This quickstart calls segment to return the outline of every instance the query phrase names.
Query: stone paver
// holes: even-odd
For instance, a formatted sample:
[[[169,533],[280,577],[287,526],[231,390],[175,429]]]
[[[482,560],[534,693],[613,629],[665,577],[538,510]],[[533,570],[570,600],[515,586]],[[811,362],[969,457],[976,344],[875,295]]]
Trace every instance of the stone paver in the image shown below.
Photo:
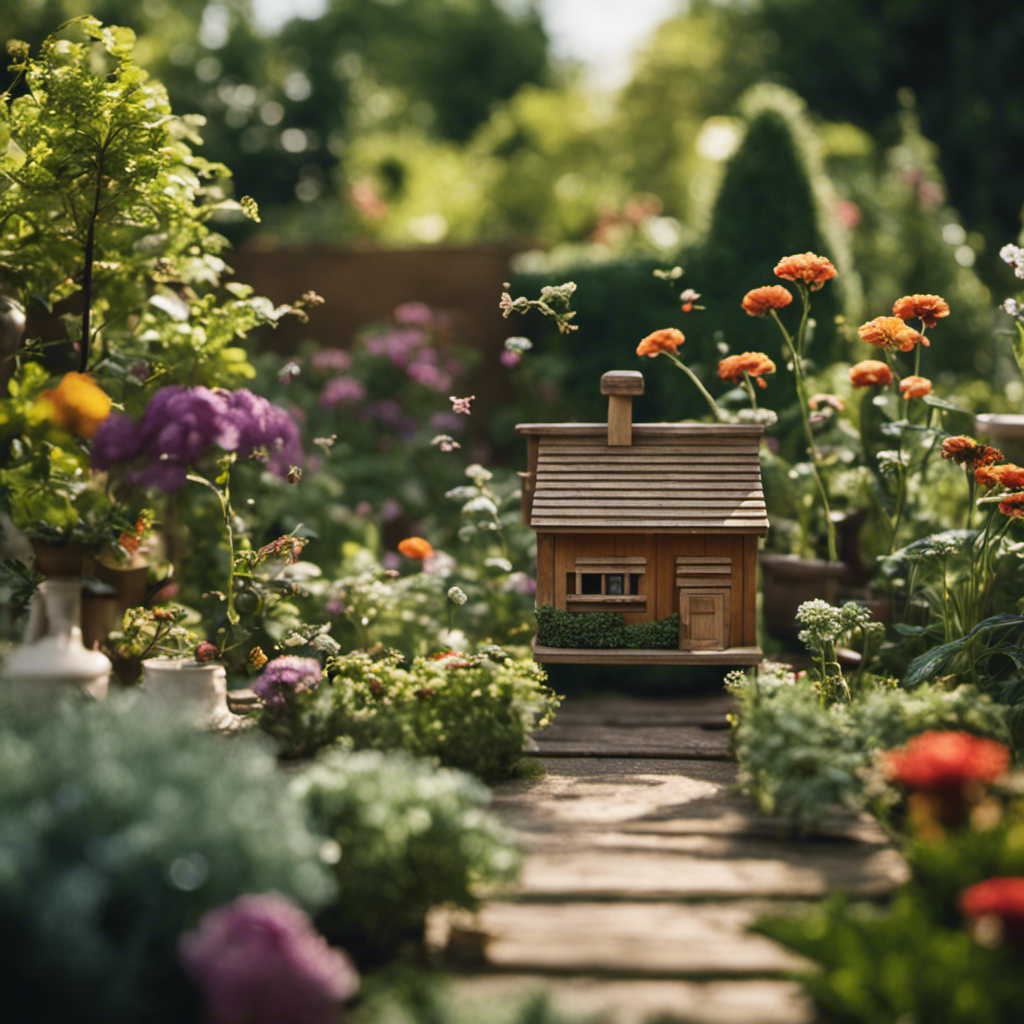
[[[518,834],[528,855],[515,890],[494,895],[476,915],[437,915],[431,925],[434,943],[447,949],[448,962],[468,994],[541,984],[567,1010],[603,1010],[614,1024],[638,1024],[657,1013],[700,1024],[810,1024],[814,1010],[787,974],[802,967],[801,960],[748,928],[758,917],[839,887],[859,897],[882,897],[906,877],[904,864],[877,827],[865,820],[839,819],[826,835],[794,841],[777,821],[755,814],[735,790],[736,767],[729,759],[725,716],[733,707],[725,694],[666,699],[615,697],[566,701],[555,726],[536,737],[546,776],[496,786],[494,810]]]

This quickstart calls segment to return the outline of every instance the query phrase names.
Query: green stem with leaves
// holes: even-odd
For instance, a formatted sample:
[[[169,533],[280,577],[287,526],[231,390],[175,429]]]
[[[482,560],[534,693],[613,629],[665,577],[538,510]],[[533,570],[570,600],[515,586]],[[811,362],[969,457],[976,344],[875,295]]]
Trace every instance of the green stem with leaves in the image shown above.
[[[810,422],[810,410],[804,375],[802,351],[810,307],[809,291],[806,285],[798,284],[803,307],[796,337],[791,336],[774,309],[769,310],[780,330],[791,357],[804,432],[811,460],[811,470],[823,505],[829,561],[839,561],[835,525],[832,520],[830,505],[824,481],[820,471],[821,456],[816,444]]]
[[[234,514],[230,501],[230,488],[228,470],[225,466],[221,478],[223,482],[221,487],[197,474],[187,473],[188,480],[206,487],[215,494],[220,504],[225,524],[229,567],[226,588],[226,616],[231,627],[237,626],[239,619],[234,599],[235,551],[233,525]]]

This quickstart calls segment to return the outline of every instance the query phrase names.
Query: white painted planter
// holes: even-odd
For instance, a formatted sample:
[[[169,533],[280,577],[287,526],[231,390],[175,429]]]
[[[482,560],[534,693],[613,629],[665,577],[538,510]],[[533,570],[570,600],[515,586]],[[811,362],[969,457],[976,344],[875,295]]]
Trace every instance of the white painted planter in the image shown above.
[[[1002,451],[1008,461],[1019,462],[1024,461],[1024,414],[979,414],[975,416],[974,427],[976,433],[987,438]]]
[[[143,687],[152,698],[165,704],[168,709],[180,714],[202,727],[223,727],[235,718],[228,709],[226,701],[226,674],[223,666],[213,662],[204,663],[168,657],[155,657],[143,662]]]
[[[14,649],[4,663],[4,675],[12,681],[39,686],[55,693],[78,691],[102,700],[107,694],[111,669],[111,661],[103,653],[84,647],[80,625],[82,580],[77,578],[51,577],[42,583],[33,599],[24,642]]]

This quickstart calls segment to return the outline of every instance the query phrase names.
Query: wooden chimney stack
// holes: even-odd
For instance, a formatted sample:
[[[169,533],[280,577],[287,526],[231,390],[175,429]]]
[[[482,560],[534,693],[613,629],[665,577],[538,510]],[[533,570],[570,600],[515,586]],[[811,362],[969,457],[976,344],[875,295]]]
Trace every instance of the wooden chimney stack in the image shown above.
[[[642,374],[637,371],[620,370],[606,372],[601,379],[601,393],[608,396],[609,400],[607,425],[609,446],[632,446],[632,397],[644,393],[644,382]]]

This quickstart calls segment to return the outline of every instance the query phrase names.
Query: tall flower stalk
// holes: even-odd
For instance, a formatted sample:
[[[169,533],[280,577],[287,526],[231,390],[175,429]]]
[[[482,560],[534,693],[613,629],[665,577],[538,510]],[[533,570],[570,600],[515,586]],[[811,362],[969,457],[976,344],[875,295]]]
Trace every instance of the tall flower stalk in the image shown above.
[[[822,457],[815,440],[811,426],[811,415],[804,362],[804,350],[810,316],[810,296],[812,291],[820,290],[826,282],[836,276],[836,269],[828,258],[808,252],[782,258],[773,270],[776,276],[796,284],[801,303],[800,319],[795,333],[789,331],[778,315],[778,310],[787,307],[792,301],[792,294],[782,285],[765,286],[748,292],[742,301],[743,309],[751,316],[763,316],[770,313],[780,331],[792,366],[812,475],[821,500],[825,523],[828,557],[830,561],[838,561],[838,545],[827,490],[821,470]]]

